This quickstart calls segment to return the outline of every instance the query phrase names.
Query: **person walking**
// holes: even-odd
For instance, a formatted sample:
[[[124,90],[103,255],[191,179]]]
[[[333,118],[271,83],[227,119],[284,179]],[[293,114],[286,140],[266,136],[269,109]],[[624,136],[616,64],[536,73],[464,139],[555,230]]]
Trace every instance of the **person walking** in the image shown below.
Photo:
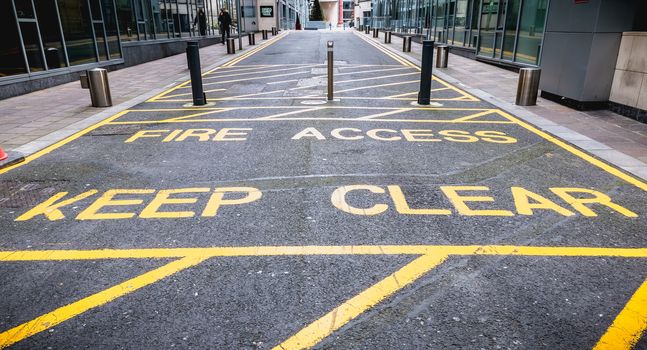
[[[204,11],[201,7],[198,12],[194,19],[194,21],[193,26],[195,30],[196,25],[198,26],[199,32],[201,36],[205,36],[206,35],[207,25],[207,19]]]
[[[221,9],[218,18],[222,40],[222,44],[225,45],[225,39],[230,37],[230,26],[232,21],[230,15],[225,9]]]

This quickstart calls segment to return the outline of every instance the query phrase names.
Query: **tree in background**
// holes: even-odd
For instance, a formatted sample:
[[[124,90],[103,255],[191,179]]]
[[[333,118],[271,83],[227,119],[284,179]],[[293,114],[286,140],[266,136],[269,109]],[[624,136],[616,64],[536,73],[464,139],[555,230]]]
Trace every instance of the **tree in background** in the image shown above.
[[[320,5],[319,0],[314,0],[314,1],[310,15],[310,20],[313,21],[323,21],[323,14]]]

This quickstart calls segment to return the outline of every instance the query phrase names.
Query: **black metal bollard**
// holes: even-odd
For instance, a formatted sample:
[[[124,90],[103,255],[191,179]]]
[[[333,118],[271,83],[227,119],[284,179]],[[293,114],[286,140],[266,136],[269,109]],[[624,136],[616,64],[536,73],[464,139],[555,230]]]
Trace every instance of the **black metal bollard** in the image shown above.
[[[328,73],[327,82],[327,100],[332,102],[333,98],[333,83],[333,51],[334,41],[327,41],[327,75]]]
[[[367,25],[363,28],[365,29],[365,34],[369,34],[370,32],[370,27],[371,26]]]
[[[263,29],[262,32],[262,40],[267,40],[268,38],[268,31],[265,29]]]
[[[248,41],[250,46],[255,45],[255,33],[248,33]]]
[[[419,105],[430,105],[431,93],[433,58],[433,54],[434,40],[424,40],[423,43],[421,75],[420,78],[420,88],[417,101]]]
[[[235,54],[236,49],[235,48],[235,38],[227,38],[226,40],[227,54]]]
[[[403,52],[411,52],[411,36],[403,36]]]
[[[199,50],[199,43],[195,41],[191,41],[187,43],[186,54],[187,52],[187,57],[188,67],[190,71],[192,95],[193,99],[193,104],[197,106],[204,105],[206,104],[206,95],[203,90],[202,77],[201,72]]]
[[[379,28],[374,28],[373,31],[372,35],[373,37],[374,38],[378,38],[379,36]]]
[[[389,29],[389,31],[385,31],[384,43],[386,44],[390,44],[391,42],[392,33]]]
[[[277,29],[276,27],[272,27],[271,30],[272,36],[276,36],[277,34]]]

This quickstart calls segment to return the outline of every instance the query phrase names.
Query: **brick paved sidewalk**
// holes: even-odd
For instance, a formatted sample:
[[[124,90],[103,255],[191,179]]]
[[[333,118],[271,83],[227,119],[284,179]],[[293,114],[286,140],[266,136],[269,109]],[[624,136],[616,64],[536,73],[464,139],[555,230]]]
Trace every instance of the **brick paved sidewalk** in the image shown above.
[[[564,127],[583,135],[592,140],[569,141],[643,178],[647,178],[647,130],[647,125],[632,119],[607,110],[591,111],[579,111],[539,97],[536,106],[520,107],[559,126]],[[506,103],[514,104],[518,79],[518,74],[493,65],[456,55],[450,53],[448,68],[440,69],[434,67],[434,72],[440,71],[456,79],[469,87],[478,89],[487,93]],[[392,44],[384,44],[383,32],[379,39],[373,39],[371,35],[363,35],[401,52],[402,48],[402,38],[392,36]],[[412,41],[412,52],[406,54],[417,60],[421,59],[422,45]],[[564,136],[572,134],[566,129],[563,134],[549,130],[557,136]],[[611,151],[619,151],[622,155],[616,153]]]
[[[13,150],[28,143],[70,126],[75,123],[86,119],[107,109],[91,107],[89,91],[81,88],[79,81],[69,83],[0,101],[0,146],[11,155]],[[155,89],[164,87],[184,78],[188,73],[185,54],[179,54],[135,66],[110,72],[109,77],[113,107]],[[201,63],[203,69],[227,57],[225,45],[216,44],[200,49]],[[262,43],[260,35],[257,35],[257,44]],[[245,45],[248,40],[242,40]]]

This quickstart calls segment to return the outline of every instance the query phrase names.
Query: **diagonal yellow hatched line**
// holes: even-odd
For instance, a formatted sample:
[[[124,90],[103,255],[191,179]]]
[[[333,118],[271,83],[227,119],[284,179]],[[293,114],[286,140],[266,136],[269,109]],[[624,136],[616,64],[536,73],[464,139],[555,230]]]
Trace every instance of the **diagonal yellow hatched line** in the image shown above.
[[[91,309],[98,307],[114,300],[190,267],[198,264],[207,259],[202,257],[185,257],[180,259],[126,281],[102,291],[57,309],[6,331],[0,333],[0,349],[4,348],[33,335],[55,326],[63,322],[81,314]]]
[[[431,270],[439,265],[446,259],[448,255],[423,255],[349,300],[345,302],[314,322],[310,324],[294,335],[274,348],[274,350],[300,349],[309,348],[315,345],[338,329],[377,304],[418,279]]]
[[[478,246],[390,245],[370,246],[281,246],[137,249],[12,251],[0,251],[0,262],[11,261],[60,261],[81,260],[177,258],[173,262],[68,305],[59,308],[0,334],[0,348],[3,348],[109,302],[185,269],[197,265],[210,258],[219,257],[254,256],[351,255],[413,255],[418,257],[413,261],[334,309],[280,344],[276,349],[301,349],[311,347],[347,323],[422,276],[451,256],[490,255],[564,257],[606,257],[647,258],[647,248],[554,247],[526,246]],[[647,308],[642,307],[647,297],[647,281],[636,292],[599,342],[600,349],[607,349],[610,344],[616,349],[630,349],[647,327]]]

